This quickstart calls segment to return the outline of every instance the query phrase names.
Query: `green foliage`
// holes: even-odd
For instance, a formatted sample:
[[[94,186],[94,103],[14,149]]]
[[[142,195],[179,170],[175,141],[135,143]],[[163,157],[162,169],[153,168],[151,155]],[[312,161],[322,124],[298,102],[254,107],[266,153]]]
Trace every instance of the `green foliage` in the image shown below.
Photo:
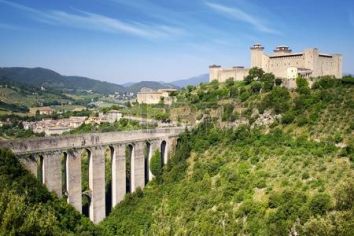
[[[157,150],[156,149],[152,156],[150,162],[150,168],[151,172],[157,179],[161,178],[162,174],[162,168],[161,153]]]
[[[254,79],[261,79],[264,73],[265,72],[261,69],[262,68],[254,67],[250,69],[249,72],[250,77],[252,77]]]
[[[280,86],[282,83],[282,79],[278,78],[275,79],[275,84],[276,86]]]
[[[310,204],[310,209],[314,215],[318,214],[321,215],[325,214],[330,208],[331,207],[330,196],[327,194],[316,194],[311,200],[309,204]]]
[[[10,104],[0,101],[0,110],[5,110],[13,112],[21,112],[25,113],[29,112],[29,108],[27,106],[23,105]]]
[[[263,74],[263,75],[260,80],[261,81],[263,82],[262,86],[263,92],[267,92],[272,90],[274,86],[275,80],[275,76],[271,73],[267,73]]]
[[[106,234],[144,234],[148,235],[183,234],[219,235],[225,232],[236,235],[244,234],[257,235],[287,235],[296,227],[297,233],[311,232],[318,227],[318,219],[343,226],[338,232],[351,232],[351,213],[346,210],[352,208],[352,188],[345,186],[339,186],[341,194],[338,198],[338,209],[334,212],[332,207],[333,197],[329,191],[339,179],[334,180],[334,176],[344,171],[343,176],[352,176],[349,167],[339,167],[337,161],[332,161],[337,151],[334,145],[293,138],[279,129],[273,130],[268,134],[263,134],[246,126],[242,126],[233,130],[219,130],[214,123],[207,120],[197,128],[184,134],[180,138],[176,153],[170,160],[162,176],[161,184],[156,184],[156,181],[149,183],[141,197],[127,197],[102,224]],[[310,178],[303,175],[304,162],[313,171],[324,161],[330,163],[332,171],[322,175],[323,167],[317,173],[321,177],[327,175],[328,181],[317,181],[313,185]],[[342,179],[345,183],[354,181]],[[330,222],[331,217],[337,220]],[[286,185],[280,185],[286,180]],[[320,189],[323,193],[317,193]]]
[[[310,92],[308,81],[304,78],[300,77],[297,77],[296,80],[297,89],[296,89],[299,94],[309,94]]]
[[[282,87],[275,87],[272,91],[265,96],[261,104],[261,110],[269,109],[273,109],[277,113],[283,113],[289,110],[291,102],[290,98],[290,94],[288,90],[286,88]]]
[[[258,81],[254,81],[250,84],[252,92],[255,93],[259,93],[262,87],[262,83]]]
[[[286,112],[282,115],[282,119],[281,120],[283,124],[289,124],[293,122],[295,118],[295,112],[292,110],[290,110]]]
[[[7,139],[11,138],[11,139],[16,138],[20,138],[39,137],[43,137],[44,135],[44,133],[33,133],[33,131],[31,130],[27,130],[23,129],[23,127],[22,122],[14,121],[10,124],[6,124],[0,127],[0,136]]]
[[[134,121],[126,119],[120,119],[120,120],[113,123],[102,123],[98,125],[90,124],[83,124],[77,128],[70,131],[69,133],[72,134],[93,133],[91,132],[108,132],[121,131],[134,130],[146,128],[152,128],[155,126],[151,125],[143,125],[145,126],[140,125],[138,121]]]
[[[99,231],[89,220],[74,210],[71,206],[67,204],[65,200],[60,200],[53,194],[49,193],[45,187],[41,184],[27,171],[22,167],[18,160],[10,151],[4,150],[0,150],[0,232],[4,235],[58,235],[73,234],[98,235]]]

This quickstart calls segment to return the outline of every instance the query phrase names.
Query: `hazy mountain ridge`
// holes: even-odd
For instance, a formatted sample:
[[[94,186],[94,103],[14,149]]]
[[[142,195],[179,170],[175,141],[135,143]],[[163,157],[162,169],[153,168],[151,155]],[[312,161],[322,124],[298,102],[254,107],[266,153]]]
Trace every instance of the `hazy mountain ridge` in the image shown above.
[[[12,67],[6,67],[4,68],[0,68],[0,82],[3,82],[13,84],[17,84],[31,86],[40,88],[41,87],[50,88],[60,90],[74,91],[75,90],[91,90],[96,92],[105,94],[117,92],[115,91],[121,92],[125,91],[124,87],[120,85],[103,81],[96,80],[85,77],[79,76],[65,76],[51,70],[37,67],[38,68]]]
[[[207,74],[203,74],[201,75],[185,79],[174,81],[169,83],[179,87],[185,87],[189,85],[194,85],[192,86],[199,85],[201,83],[207,83],[209,79],[209,75]]]
[[[179,87],[174,85],[170,83],[159,82],[155,81],[142,81],[140,82],[134,83],[127,87],[125,88],[130,92],[136,93],[138,92],[143,88],[145,87],[150,88],[156,90],[160,89],[169,88],[178,89]]]

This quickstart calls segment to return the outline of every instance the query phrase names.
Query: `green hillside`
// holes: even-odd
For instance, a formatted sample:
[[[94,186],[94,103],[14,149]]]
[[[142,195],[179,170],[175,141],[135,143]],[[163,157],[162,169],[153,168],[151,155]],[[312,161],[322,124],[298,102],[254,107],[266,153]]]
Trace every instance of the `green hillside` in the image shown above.
[[[115,84],[78,76],[63,76],[58,73],[48,69],[39,68],[8,67],[10,68],[0,68],[0,83],[7,83],[10,85],[19,85],[35,87],[39,88],[42,87],[69,92],[73,92],[83,90],[91,90],[98,93],[105,94],[109,94],[113,93],[117,91],[121,92],[126,90],[122,86]]]
[[[351,79],[342,81],[329,78],[323,78],[314,84],[313,89],[309,89],[305,80],[299,79],[297,91],[289,91],[274,84],[270,87],[267,79],[238,83],[229,81],[224,84],[213,83],[196,87],[190,87],[178,94],[179,101],[197,113],[204,114],[200,119],[204,120],[198,128],[182,136],[176,153],[164,169],[163,176],[150,183],[144,190],[130,195],[112,211],[111,215],[101,224],[106,235],[303,235],[354,235],[354,178],[353,101],[354,88]],[[274,123],[262,125],[262,117],[267,113],[274,118]],[[247,124],[237,124],[242,119],[248,120]],[[223,112],[217,111],[223,108]]]
[[[127,194],[125,198],[98,227],[94,227],[87,219],[77,213],[63,201],[52,196],[35,179],[22,169],[11,153],[0,152],[0,232],[6,235],[15,233],[25,235],[32,233],[39,235],[61,234],[88,235],[92,234],[109,235],[354,235],[354,229],[354,87],[353,78],[349,77],[339,80],[328,77],[314,79],[311,89],[305,79],[297,78],[297,90],[288,90],[280,86],[280,82],[271,75],[256,72],[244,82],[234,82],[229,80],[224,83],[213,82],[194,87],[190,86],[176,93],[177,103],[168,108],[161,105],[143,107],[136,105],[126,108],[128,114],[143,110],[150,114],[159,111],[177,121],[185,117],[188,122],[199,125],[181,135],[175,152],[167,165],[161,170],[158,152],[150,163],[157,177],[142,190],[138,189],[135,193]],[[116,125],[98,127],[100,132],[121,127]],[[74,132],[81,133],[98,128],[83,126]]]
[[[48,190],[41,184],[27,171],[23,169],[18,160],[13,154],[5,150],[0,150],[0,235],[99,235],[98,229],[86,218],[74,210],[74,208],[67,204],[64,199],[59,200],[58,198],[48,192]]]

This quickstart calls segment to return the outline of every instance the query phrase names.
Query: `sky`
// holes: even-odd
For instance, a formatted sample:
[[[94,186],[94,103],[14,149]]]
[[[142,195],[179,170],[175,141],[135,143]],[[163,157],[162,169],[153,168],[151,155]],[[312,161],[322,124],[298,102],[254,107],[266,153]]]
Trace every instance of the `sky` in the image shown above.
[[[197,76],[208,72],[208,65],[217,64],[227,67],[240,65],[248,67],[250,63],[250,54],[249,47],[255,43],[261,43],[267,52],[271,52],[277,45],[286,44],[295,52],[315,47],[324,53],[343,53],[343,73],[354,73],[354,0],[224,0],[62,0],[58,1],[38,0],[0,0],[0,67],[12,67],[16,66],[49,68],[65,75],[79,75],[120,84],[145,80],[163,81],[167,82]]]

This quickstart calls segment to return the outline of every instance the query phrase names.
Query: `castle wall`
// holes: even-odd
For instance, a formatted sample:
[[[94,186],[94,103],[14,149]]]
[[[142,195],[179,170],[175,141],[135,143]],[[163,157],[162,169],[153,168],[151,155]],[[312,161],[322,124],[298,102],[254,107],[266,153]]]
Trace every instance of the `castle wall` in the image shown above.
[[[209,76],[209,82],[214,81],[212,80],[217,80],[222,83],[231,78],[235,81],[241,81],[245,78],[244,77],[248,75],[248,69],[243,68],[239,68],[235,67],[237,68],[214,68],[210,70],[211,72]]]
[[[288,78],[288,69],[292,67],[298,68],[301,71],[306,71],[306,76],[315,77],[327,75],[332,75],[338,78],[342,78],[342,56],[338,54],[328,55],[320,54],[318,49],[314,48],[304,50],[302,53],[291,53],[291,50],[286,46],[281,46],[277,47],[274,54],[270,55],[266,55],[263,50],[265,48],[259,44],[255,44],[251,49],[251,67],[258,67],[263,69],[267,73],[272,73],[279,78]],[[220,82],[224,82],[230,78],[234,78],[234,80],[242,80],[248,74],[248,70],[244,69],[241,71],[237,71],[233,69],[226,69],[219,66],[212,66],[210,69],[210,81],[217,79]]]
[[[157,92],[153,92],[149,93],[145,92],[143,93],[138,93],[137,96],[137,102],[140,104],[144,103],[145,104],[158,104],[161,100],[162,94]]]
[[[270,57],[269,59],[268,66],[268,70],[266,70],[266,72],[270,72],[274,74],[277,77],[282,78],[286,78],[287,76],[287,69],[290,67],[300,67],[300,68],[304,67],[304,57],[305,56],[302,55],[298,56],[288,56]]]

